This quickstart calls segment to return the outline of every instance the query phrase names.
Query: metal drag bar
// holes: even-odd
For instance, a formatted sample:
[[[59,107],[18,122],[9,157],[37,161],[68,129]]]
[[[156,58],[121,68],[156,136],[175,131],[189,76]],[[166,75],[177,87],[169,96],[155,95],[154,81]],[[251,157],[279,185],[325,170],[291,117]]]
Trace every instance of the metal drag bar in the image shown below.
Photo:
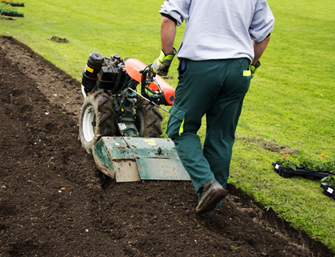
[[[152,104],[157,107],[163,110],[168,113],[169,113],[169,111],[159,105],[158,105],[152,101],[146,98],[134,90],[130,88],[127,88],[142,98],[147,101],[151,104]]]

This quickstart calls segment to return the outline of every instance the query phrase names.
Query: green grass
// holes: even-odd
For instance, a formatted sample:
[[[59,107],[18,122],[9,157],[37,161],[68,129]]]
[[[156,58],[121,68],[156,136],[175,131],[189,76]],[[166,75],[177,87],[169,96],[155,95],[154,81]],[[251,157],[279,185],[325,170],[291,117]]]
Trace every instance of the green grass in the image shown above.
[[[335,118],[334,98],[335,65],[333,54],[335,47],[335,14],[335,6],[331,0],[318,1],[314,0],[307,2],[302,0],[290,1],[268,0],[276,19],[275,27],[269,46],[261,60],[262,65],[253,80],[245,101],[237,132],[239,138],[236,142],[232,161],[230,182],[251,194],[268,208],[272,208],[296,227],[304,230],[312,237],[321,241],[335,250],[334,232],[335,228],[335,201],[323,195],[319,181],[311,181],[300,178],[285,179],[278,176],[273,170],[271,163],[277,159],[279,154],[265,149],[263,143],[271,142],[275,145],[286,145],[295,150],[304,150],[308,157],[315,158],[322,153],[335,157],[335,139],[334,132]],[[81,73],[91,52],[98,52],[105,56],[117,53],[124,57],[133,57],[149,64],[158,56],[160,49],[160,16],[158,12],[163,1],[120,1],[66,1],[52,0],[43,1],[29,0],[22,9],[26,18],[18,18],[14,21],[0,20],[0,35],[9,35],[23,42],[78,80],[81,80]],[[174,87],[177,83],[176,60],[169,71],[173,78],[167,81]],[[69,44],[59,44],[49,40],[53,35],[69,39]],[[178,28],[175,46],[180,44],[184,27]],[[204,139],[205,129],[203,125],[198,134]],[[163,125],[165,129],[168,115],[164,114],[165,120]]]

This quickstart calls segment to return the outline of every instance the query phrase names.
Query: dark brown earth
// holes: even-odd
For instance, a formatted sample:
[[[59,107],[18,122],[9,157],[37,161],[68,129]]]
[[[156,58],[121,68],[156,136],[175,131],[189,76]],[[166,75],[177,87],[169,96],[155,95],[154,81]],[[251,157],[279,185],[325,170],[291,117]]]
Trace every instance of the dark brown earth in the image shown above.
[[[295,230],[286,222],[277,217],[273,211],[266,210],[251,197],[232,185],[228,185],[228,195],[224,201],[221,213],[215,216],[195,214],[197,198],[191,182],[152,181],[128,183],[117,183],[102,176],[96,168],[92,157],[82,149],[78,140],[78,114],[83,100],[80,91],[80,83],[50,63],[21,43],[11,38],[0,37],[0,131],[1,135],[0,168],[0,256],[185,256],[335,256],[326,246],[310,238],[303,232]]]

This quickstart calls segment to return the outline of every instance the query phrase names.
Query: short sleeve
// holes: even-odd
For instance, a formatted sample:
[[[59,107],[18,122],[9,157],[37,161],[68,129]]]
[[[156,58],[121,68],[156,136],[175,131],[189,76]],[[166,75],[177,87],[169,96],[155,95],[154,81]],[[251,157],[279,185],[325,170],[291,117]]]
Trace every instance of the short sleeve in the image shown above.
[[[160,13],[171,17],[175,20],[177,25],[180,26],[183,22],[183,21],[188,19],[189,17],[189,10],[191,2],[191,0],[166,0],[162,6],[161,7]]]
[[[268,5],[266,0],[258,0],[256,3],[254,15],[250,26],[249,31],[251,37],[254,41],[259,42],[263,41],[273,30],[275,20],[271,10],[269,6]]]

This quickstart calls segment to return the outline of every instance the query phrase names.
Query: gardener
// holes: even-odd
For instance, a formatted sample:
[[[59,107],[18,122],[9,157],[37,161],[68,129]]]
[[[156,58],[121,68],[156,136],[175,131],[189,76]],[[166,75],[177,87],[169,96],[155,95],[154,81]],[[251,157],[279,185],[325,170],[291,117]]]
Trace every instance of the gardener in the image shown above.
[[[180,158],[191,179],[198,196],[199,201],[195,211],[199,214],[204,213],[217,213],[226,194],[226,188],[236,128],[240,114],[244,97],[248,90],[251,78],[260,64],[259,60],[268,44],[274,23],[274,18],[266,0],[213,1],[201,0],[167,0],[161,7],[161,42],[162,50],[158,59],[154,60],[153,67],[154,72],[160,75],[166,75],[176,52],[173,46],[176,33],[176,25],[180,26],[185,19],[186,27],[177,55],[180,61],[179,66],[179,81],[175,94],[176,99],[170,111],[170,116],[166,133],[174,142]],[[202,118],[206,114],[207,130],[203,150],[197,132],[201,125]]]

